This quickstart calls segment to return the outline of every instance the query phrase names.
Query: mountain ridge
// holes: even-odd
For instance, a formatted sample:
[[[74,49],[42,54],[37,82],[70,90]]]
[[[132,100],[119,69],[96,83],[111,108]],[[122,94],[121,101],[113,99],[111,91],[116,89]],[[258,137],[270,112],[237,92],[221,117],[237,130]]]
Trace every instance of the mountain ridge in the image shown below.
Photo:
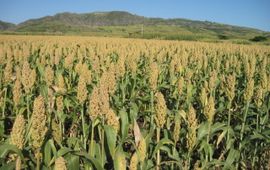
[[[218,23],[216,22],[193,20],[182,18],[160,18],[146,17],[134,14],[124,11],[96,11],[98,12],[86,13],[61,12],[51,16],[46,16],[39,18],[27,20],[16,25],[14,24],[0,24],[0,30],[5,31],[36,33],[49,33],[74,34],[97,35],[113,36],[136,37],[152,38],[171,39],[194,39],[203,39],[208,38],[213,39],[250,39],[256,36],[260,36],[269,35],[269,32],[254,28]]]

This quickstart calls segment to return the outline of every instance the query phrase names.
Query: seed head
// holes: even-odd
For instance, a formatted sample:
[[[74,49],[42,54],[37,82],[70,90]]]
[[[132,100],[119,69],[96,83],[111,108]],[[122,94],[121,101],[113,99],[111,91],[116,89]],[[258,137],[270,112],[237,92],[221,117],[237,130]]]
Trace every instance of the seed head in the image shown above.
[[[166,121],[166,114],[167,108],[166,103],[164,97],[162,93],[158,92],[156,95],[156,99],[157,99],[155,107],[156,115],[156,123],[159,128],[162,128],[164,125]]]
[[[15,106],[18,106],[20,101],[20,98],[22,94],[21,87],[21,83],[19,79],[16,79],[12,92],[13,94],[13,101]]]
[[[151,90],[155,91],[157,89],[157,85],[159,73],[159,69],[157,64],[156,62],[152,62],[150,65],[150,66],[149,70],[152,71],[148,74],[150,74],[149,81],[150,86]]]
[[[24,89],[26,93],[29,93],[30,90],[33,86],[35,82],[36,78],[36,73],[34,69],[32,70],[30,67],[29,63],[26,60],[23,65],[21,76],[22,75],[21,79],[22,77],[22,82]]]
[[[183,77],[180,77],[178,81],[177,87],[178,89],[178,95],[181,95],[183,91],[184,87],[184,82],[185,84]]]
[[[92,81],[92,73],[91,72],[88,68],[88,67],[87,63],[84,63],[80,69],[81,69],[81,71],[80,76],[81,74],[82,78],[83,76],[87,84],[90,84]]]
[[[65,159],[62,157],[58,157],[55,161],[55,166],[54,170],[67,170],[66,163]]]
[[[253,95],[254,85],[254,80],[252,79],[248,79],[246,88],[244,92],[244,98],[245,102],[250,102]]]
[[[53,69],[49,66],[48,65],[45,69],[45,80],[48,86],[51,86],[53,82],[54,78],[54,73]]]
[[[126,159],[124,154],[121,154],[120,158],[119,156],[119,169],[122,170],[122,169],[126,169]]]
[[[209,83],[208,82],[209,90],[212,91],[213,91],[214,88],[215,90],[217,79],[217,75],[216,71],[212,71],[210,74]]]
[[[255,92],[254,101],[257,107],[260,108],[263,103],[264,96],[263,89],[260,85],[256,90]]]
[[[235,95],[235,89],[236,81],[235,74],[231,74],[227,76],[225,76],[227,77],[223,79],[223,86],[225,93],[225,94],[229,100],[230,102],[234,99]]]
[[[77,98],[80,104],[83,105],[83,104],[87,98],[88,93],[85,80],[83,76],[80,76],[77,88]]]
[[[178,143],[179,137],[181,126],[181,121],[179,112],[182,112],[180,111],[175,115],[174,122],[174,127],[173,134],[173,138],[176,144],[177,141]]]
[[[214,96],[213,98],[211,94],[208,100],[208,102],[204,110],[204,112],[208,120],[208,121],[212,123],[215,113],[215,105]]]
[[[11,81],[12,73],[13,66],[11,60],[9,59],[6,64],[4,71],[4,82],[7,83]]]
[[[126,71],[125,64],[125,57],[121,56],[119,56],[119,58],[117,62],[116,73],[117,77],[123,77],[123,75],[124,75]]]
[[[45,106],[44,99],[42,96],[38,96],[34,101],[34,104],[32,116],[32,124],[30,128],[30,136],[32,141],[31,142],[34,149],[40,149],[43,143],[44,138],[47,131],[46,123],[47,119],[45,111]]]
[[[136,151],[132,156],[130,160],[130,168],[129,166],[130,170],[137,170],[138,161],[138,157]]]
[[[23,115],[19,114],[21,115],[17,115],[11,132],[11,136],[10,143],[16,146],[20,149],[23,149],[24,141],[25,125],[25,121]]]
[[[203,87],[201,91],[200,99],[201,105],[202,103],[203,108],[206,106],[208,101],[207,100],[207,95],[205,87]]]
[[[52,126],[52,135],[55,142],[59,145],[61,145],[62,141],[62,136],[61,131],[59,127],[59,124],[55,121],[57,120],[53,120],[52,123],[51,128]]]
[[[64,60],[64,67],[67,69],[71,69],[73,67],[73,63],[74,59],[73,61],[74,57],[74,55],[75,54],[72,53],[68,54],[68,55]]]
[[[59,96],[57,97],[56,98],[56,103],[57,111],[58,113],[62,113],[64,108],[63,97],[64,96]]]
[[[270,84],[270,82],[267,81],[267,73],[266,72],[262,72],[260,78],[260,82],[262,90],[262,91],[266,92],[268,87],[267,88],[267,83]]]
[[[57,80],[57,84],[58,90],[56,91],[59,91],[61,93],[65,92],[65,81],[62,75],[58,75]]]
[[[119,129],[119,120],[118,118],[112,109],[109,109],[108,113],[106,114],[105,115],[106,120],[107,124],[113,127],[113,129],[115,129],[117,133]]]
[[[89,107],[88,112],[90,117],[92,121],[96,119],[101,113],[100,104],[99,88],[98,87],[94,87],[91,95],[89,99],[89,105],[88,109]]]
[[[188,116],[187,114],[188,125],[187,142],[187,146],[190,152],[192,150],[196,142],[196,130],[198,126],[198,123],[197,122],[195,109],[191,106],[189,108]]]
[[[144,137],[141,137],[137,147],[139,148],[137,148],[138,150],[138,155],[139,153],[138,157],[140,162],[143,162],[145,160],[147,153],[146,141],[145,141]]]
[[[109,94],[108,89],[106,84],[100,84],[99,91],[99,103],[98,101],[100,109],[100,110],[103,115],[108,113],[109,111],[110,106],[109,103]]]
[[[113,64],[109,69],[106,76],[107,76],[107,80],[108,84],[107,83],[108,87],[108,90],[109,94],[113,94],[115,92],[116,88],[116,76],[115,67]]]

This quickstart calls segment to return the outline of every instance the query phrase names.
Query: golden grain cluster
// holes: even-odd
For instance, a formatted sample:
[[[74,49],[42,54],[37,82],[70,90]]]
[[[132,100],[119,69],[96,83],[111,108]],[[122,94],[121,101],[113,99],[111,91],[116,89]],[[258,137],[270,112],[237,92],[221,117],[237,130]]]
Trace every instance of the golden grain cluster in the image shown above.
[[[242,45],[227,43],[213,43],[111,38],[80,37],[36,36],[8,36],[0,35],[0,109],[1,113],[0,126],[0,166],[19,169],[133,169],[263,169],[269,167],[270,128],[270,47],[261,45]]]

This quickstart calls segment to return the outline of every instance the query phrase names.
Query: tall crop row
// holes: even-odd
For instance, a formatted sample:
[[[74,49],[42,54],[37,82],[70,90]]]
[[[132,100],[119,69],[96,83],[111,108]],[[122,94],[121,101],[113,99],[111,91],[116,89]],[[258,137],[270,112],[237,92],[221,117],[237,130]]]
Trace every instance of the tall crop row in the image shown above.
[[[270,49],[266,46],[205,43],[107,38],[31,36],[0,36],[0,166],[6,169],[97,169],[142,169],[264,169],[270,167]]]

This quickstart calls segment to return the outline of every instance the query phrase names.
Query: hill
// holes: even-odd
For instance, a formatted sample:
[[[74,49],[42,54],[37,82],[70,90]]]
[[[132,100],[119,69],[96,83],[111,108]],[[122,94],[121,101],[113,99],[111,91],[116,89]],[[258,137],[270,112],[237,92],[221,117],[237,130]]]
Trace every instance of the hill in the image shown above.
[[[57,14],[53,16],[48,16],[36,19],[31,19],[19,24],[15,28],[11,27],[4,30],[13,30],[20,33],[41,34],[72,34],[100,36],[118,36],[122,37],[145,38],[188,40],[225,40],[229,39],[231,40],[248,41],[257,36],[263,36],[269,33],[256,29],[229,25],[206,21],[197,21],[179,18],[173,19],[151,18],[140,16],[122,11],[113,11],[109,12],[99,12],[79,14],[66,12]],[[265,40],[269,40],[268,36]]]
[[[15,27],[15,24],[10,23],[2,21],[0,21],[0,30],[7,30],[11,29]]]

